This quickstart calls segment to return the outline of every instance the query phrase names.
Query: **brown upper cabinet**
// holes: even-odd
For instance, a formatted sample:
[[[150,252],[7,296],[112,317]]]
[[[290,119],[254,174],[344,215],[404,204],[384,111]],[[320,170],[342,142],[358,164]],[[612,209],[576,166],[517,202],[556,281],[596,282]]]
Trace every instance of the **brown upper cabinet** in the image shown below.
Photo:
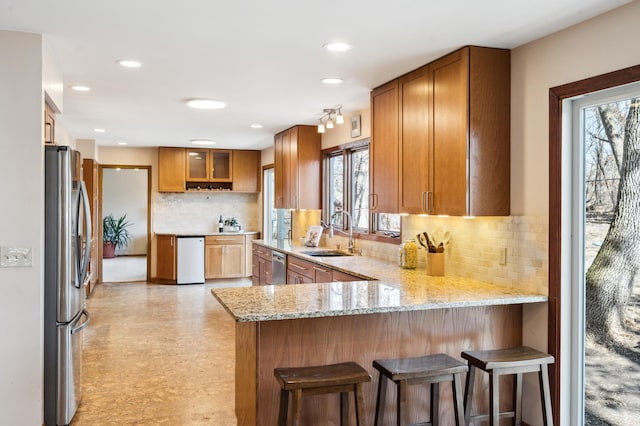
[[[274,155],[275,159],[275,208],[290,209],[321,209],[321,183],[320,179],[321,159],[321,135],[317,133],[317,126],[299,125],[279,133],[275,137]]]
[[[186,165],[187,169],[186,180],[192,182],[232,182],[232,150],[205,149],[199,148],[190,148],[186,150]]]
[[[158,151],[158,188],[159,192],[184,192],[186,183],[185,178],[185,148],[160,147]]]
[[[378,212],[419,214],[423,213],[462,216],[510,215],[510,54],[508,50],[477,47],[465,47],[375,89],[371,94],[372,125],[371,152],[371,209]]]
[[[372,115],[370,151],[370,207],[372,212],[393,213],[398,212],[398,173],[399,169],[398,158],[398,124],[399,120],[398,99],[398,80],[394,80],[372,91],[371,96],[371,111]]]
[[[259,180],[260,152],[253,150],[225,150],[211,149],[160,147],[158,151],[158,192],[183,192],[187,190],[231,190],[241,192],[259,192]]]
[[[255,150],[233,150],[232,189],[236,192],[259,192],[260,158],[260,152]]]

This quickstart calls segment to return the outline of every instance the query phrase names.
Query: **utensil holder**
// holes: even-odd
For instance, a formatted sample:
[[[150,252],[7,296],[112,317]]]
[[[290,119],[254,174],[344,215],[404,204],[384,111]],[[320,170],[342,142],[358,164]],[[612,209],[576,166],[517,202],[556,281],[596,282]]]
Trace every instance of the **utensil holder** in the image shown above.
[[[444,276],[444,253],[435,253],[427,252],[427,275],[432,276]]]

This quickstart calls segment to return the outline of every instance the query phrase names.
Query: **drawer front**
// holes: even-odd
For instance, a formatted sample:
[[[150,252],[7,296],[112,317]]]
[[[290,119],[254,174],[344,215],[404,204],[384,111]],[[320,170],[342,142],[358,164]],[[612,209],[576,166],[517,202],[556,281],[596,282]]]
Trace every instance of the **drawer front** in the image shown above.
[[[205,237],[205,244],[229,245],[236,244],[244,244],[244,236],[223,235],[217,236],[210,235]]]
[[[337,270],[333,270],[332,273],[332,281],[337,282],[359,281],[364,281],[365,279],[348,274]]]
[[[287,269],[297,274],[303,275],[313,280],[315,275],[314,268],[315,264],[292,256],[288,256],[287,263],[288,261]]]
[[[252,252],[253,252],[253,255],[268,261],[271,262],[272,258],[272,250],[268,249],[264,247],[260,246],[254,244]]]

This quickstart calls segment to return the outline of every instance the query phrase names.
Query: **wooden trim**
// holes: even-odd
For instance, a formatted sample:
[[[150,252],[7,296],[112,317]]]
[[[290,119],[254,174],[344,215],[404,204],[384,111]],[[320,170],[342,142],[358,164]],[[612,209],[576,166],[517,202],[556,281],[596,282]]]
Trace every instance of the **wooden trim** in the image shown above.
[[[151,229],[151,202],[152,180],[152,166],[148,165],[107,165],[99,164],[99,176],[98,180],[99,184],[98,189],[99,194],[98,207],[99,217],[102,218],[103,214],[102,208],[103,204],[103,172],[104,168],[113,169],[119,168],[124,169],[142,169],[147,171],[147,251],[146,255],[147,259],[146,266],[146,281],[151,281],[151,240],[152,236]],[[102,248],[103,244],[102,239],[102,219],[98,219],[99,232],[98,234],[99,238],[98,248],[99,252],[99,261],[102,262],[103,257]],[[103,283],[102,267],[100,269],[99,283]]]
[[[550,375],[552,402],[554,417],[558,420],[560,399],[560,373],[559,369],[561,357],[560,349],[561,335],[561,256],[562,180],[562,101],[573,97],[640,81],[640,64],[631,67],[574,82],[555,87],[549,89],[549,270],[548,279],[549,283],[548,344],[548,350],[556,359],[555,364],[550,366]]]

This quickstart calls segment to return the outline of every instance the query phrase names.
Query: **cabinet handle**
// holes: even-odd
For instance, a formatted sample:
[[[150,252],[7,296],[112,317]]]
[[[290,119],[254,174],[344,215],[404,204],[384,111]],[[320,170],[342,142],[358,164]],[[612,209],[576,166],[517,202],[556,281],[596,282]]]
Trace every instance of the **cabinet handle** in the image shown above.
[[[170,240],[170,246],[173,247],[174,245],[174,237],[171,237]]]
[[[433,194],[431,191],[427,191],[429,192],[426,192],[427,200],[427,212],[431,213],[433,210]]]
[[[234,241],[234,239],[232,238],[216,238],[215,241]]]
[[[316,267],[314,267],[314,270],[319,271],[324,273],[328,273],[330,271],[326,270]]]
[[[305,267],[300,266],[292,263],[290,263],[290,267],[291,266],[299,270],[306,271],[307,271],[307,268]]]
[[[376,208],[377,206],[377,194],[371,194],[369,195],[370,199],[370,207],[372,210]]]

